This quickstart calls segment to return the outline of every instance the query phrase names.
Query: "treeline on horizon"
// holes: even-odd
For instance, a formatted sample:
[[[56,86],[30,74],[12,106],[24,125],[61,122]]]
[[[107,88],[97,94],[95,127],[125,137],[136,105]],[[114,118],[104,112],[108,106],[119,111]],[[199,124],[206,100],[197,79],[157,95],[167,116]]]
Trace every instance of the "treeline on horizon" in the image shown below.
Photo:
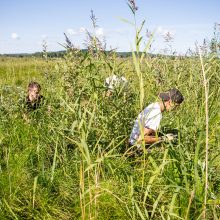
[[[0,54],[0,56],[9,57],[43,57],[44,53],[45,52],[36,52],[34,53],[22,53],[6,54]],[[47,52],[47,56],[51,58],[62,58],[66,54],[66,50],[63,50],[59,51],[55,51]],[[118,57],[125,58],[130,57],[132,56],[132,52],[114,52],[116,53]],[[87,49],[82,49],[81,52],[83,53],[87,53]],[[150,54],[148,55],[152,56],[156,56],[158,55]],[[110,53],[110,51],[105,51],[105,53]]]
[[[5,54],[0,54],[0,57],[21,57],[19,58],[26,57],[35,57],[40,58],[44,57],[44,52],[37,52],[33,53],[23,53]],[[64,57],[64,56],[67,52],[66,50],[63,50],[59,51],[55,51],[47,52],[47,57],[52,58],[60,58]],[[115,52],[117,56],[121,58],[125,58],[132,57],[132,52]],[[149,53],[147,54],[151,57],[176,57],[176,55],[169,55],[155,54]],[[86,49],[82,49],[81,51],[82,53],[86,53],[89,51]],[[105,51],[106,54],[111,53],[111,51]]]

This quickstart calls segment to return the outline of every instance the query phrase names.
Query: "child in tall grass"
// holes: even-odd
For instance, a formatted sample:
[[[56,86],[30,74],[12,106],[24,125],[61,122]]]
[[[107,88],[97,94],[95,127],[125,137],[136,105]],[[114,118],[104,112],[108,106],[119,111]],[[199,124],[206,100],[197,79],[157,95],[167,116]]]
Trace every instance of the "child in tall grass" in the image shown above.
[[[29,122],[29,119],[28,114],[36,110],[43,104],[43,101],[44,97],[40,94],[41,90],[41,87],[39,83],[33,81],[28,84],[28,93],[25,99],[22,103],[23,109],[24,110],[22,115],[24,120],[27,122]]]
[[[145,144],[152,144],[157,142],[164,141],[168,142],[174,140],[175,136],[171,134],[167,134],[161,137],[158,137],[157,132],[158,128],[159,128],[162,117],[162,112],[166,111],[170,111],[173,110],[183,102],[184,98],[180,91],[178,89],[174,88],[172,89],[171,89],[166,92],[160,93],[159,96],[160,100],[158,102],[152,103],[145,108],[138,116],[134,124],[130,137],[129,141],[130,145],[140,144],[144,141]]]
[[[128,81],[127,80],[124,76],[120,77],[115,75],[111,75],[113,76],[108,77],[105,79],[106,95],[107,97],[112,96],[114,92],[119,92],[117,93],[125,92],[126,89],[128,85]]]
[[[39,83],[35,82],[30,82],[28,86],[28,94],[26,98],[26,105],[25,105],[27,110],[30,111],[38,109],[42,104],[43,98],[43,97],[40,93],[41,91],[41,87]]]

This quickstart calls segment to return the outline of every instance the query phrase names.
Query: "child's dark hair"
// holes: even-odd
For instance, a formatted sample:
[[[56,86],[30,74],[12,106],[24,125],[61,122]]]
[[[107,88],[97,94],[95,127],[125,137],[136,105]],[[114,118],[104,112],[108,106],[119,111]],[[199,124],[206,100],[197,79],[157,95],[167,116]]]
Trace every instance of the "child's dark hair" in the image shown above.
[[[171,89],[166,92],[160,93],[159,96],[163,101],[168,101],[170,100],[176,103],[176,104],[180,104],[184,101],[184,97],[183,96],[179,90],[175,88]]]
[[[39,92],[41,89],[41,88],[40,84],[34,81],[33,81],[29,83],[28,86],[28,90],[29,90],[35,87],[38,88]]]

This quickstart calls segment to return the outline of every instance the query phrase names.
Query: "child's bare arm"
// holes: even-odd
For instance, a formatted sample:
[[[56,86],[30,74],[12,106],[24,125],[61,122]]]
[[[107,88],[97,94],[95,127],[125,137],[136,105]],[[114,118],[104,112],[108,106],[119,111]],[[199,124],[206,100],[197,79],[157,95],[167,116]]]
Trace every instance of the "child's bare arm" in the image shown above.
[[[142,135],[140,135],[137,141],[139,143],[143,142],[142,141],[143,139],[146,144],[151,144],[155,143],[162,140],[160,139],[162,138],[155,136],[156,132],[152,129],[148,128],[144,128],[144,136],[142,140]]]

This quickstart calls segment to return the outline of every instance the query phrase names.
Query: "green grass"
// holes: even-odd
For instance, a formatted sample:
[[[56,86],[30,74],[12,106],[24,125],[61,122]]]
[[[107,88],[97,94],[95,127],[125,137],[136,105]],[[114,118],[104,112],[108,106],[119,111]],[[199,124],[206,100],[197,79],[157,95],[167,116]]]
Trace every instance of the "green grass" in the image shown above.
[[[220,160],[219,156],[220,142],[219,134],[220,130],[220,99],[219,78],[220,60],[213,54],[203,57],[203,66],[198,56],[190,57],[152,57],[138,51],[148,52],[149,44],[142,49],[143,39],[141,35],[144,23],[139,27],[134,23],[136,33],[135,40],[135,46],[132,58],[121,59],[116,57],[114,53],[105,53],[97,49],[96,45],[86,53],[69,49],[63,59],[46,60],[33,58],[0,58],[0,199],[0,219],[134,219],[220,219]],[[184,103],[175,111],[168,113],[164,113],[160,131],[165,133],[175,129],[178,135],[178,141],[174,144],[163,144],[151,146],[151,152],[133,158],[128,156],[129,149],[127,143],[134,121],[140,111],[151,102],[155,101],[159,92],[164,91],[176,86],[183,94],[185,98]],[[28,82],[33,80],[40,82],[46,102],[40,109],[28,115],[28,121],[23,118],[23,101],[26,94]],[[124,75],[129,81],[129,88],[125,96],[119,90],[110,98],[105,97],[104,79],[111,74]],[[209,133],[207,137],[206,108],[206,94],[208,93],[208,120]],[[203,72],[208,80],[208,90],[205,94]],[[206,159],[208,159],[208,172],[206,172]],[[137,11],[131,10],[135,17]],[[205,188],[208,179],[207,193]],[[93,39],[93,43],[97,43],[97,39]]]
[[[51,61],[49,68],[42,60],[12,59],[2,60],[0,64],[1,68],[1,74],[7,74],[1,86],[1,120],[0,127],[1,133],[0,194],[1,198],[0,209],[0,215],[1,219],[151,219],[202,219],[205,183],[205,103],[200,62],[198,58],[154,58],[146,57],[142,66],[144,95],[143,105],[146,106],[150,101],[154,101],[157,94],[171,87],[177,86],[185,96],[185,101],[177,111],[164,114],[162,128],[163,132],[173,128],[178,129],[178,143],[174,145],[167,144],[152,147],[152,152],[136,158],[130,158],[126,156],[126,141],[131,131],[134,120],[140,110],[139,83],[134,69],[131,60],[123,60],[116,58],[109,63],[112,58],[101,53],[99,59],[92,57],[89,53],[86,57],[78,57],[73,63],[71,59]],[[206,210],[207,219],[218,219],[220,214],[219,209],[219,192],[220,188],[219,161],[219,110],[219,78],[218,74],[219,64],[219,59],[210,58],[204,60],[206,68],[211,68],[207,73],[209,84],[209,166],[208,177],[209,181],[207,205]],[[48,102],[38,111],[30,114],[28,123],[22,117],[22,110],[20,102],[25,95],[27,85],[29,80],[38,80],[43,86],[42,92]],[[104,89],[103,84],[105,77],[115,71],[121,75],[125,75],[130,81],[130,87],[126,98],[119,94],[109,98],[103,98]],[[50,70],[48,75],[43,74],[46,68]],[[47,105],[51,105],[51,114],[47,109]],[[21,81],[19,87],[17,81]]]

